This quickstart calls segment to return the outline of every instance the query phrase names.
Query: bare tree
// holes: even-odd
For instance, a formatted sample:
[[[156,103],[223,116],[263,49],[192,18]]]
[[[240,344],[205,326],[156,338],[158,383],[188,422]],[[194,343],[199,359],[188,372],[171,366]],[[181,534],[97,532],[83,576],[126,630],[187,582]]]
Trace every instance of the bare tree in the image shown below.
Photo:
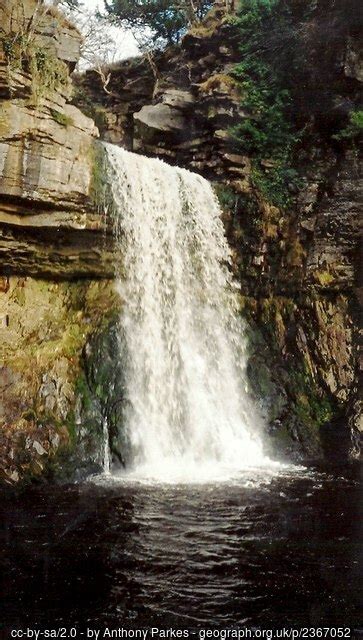
[[[74,24],[83,36],[83,41],[81,45],[81,56],[78,68],[81,70],[87,68],[93,68],[101,74],[105,74],[105,68],[112,64],[120,54],[120,49],[122,49],[122,42],[116,41],[111,32],[110,24],[97,15],[96,11],[89,10],[84,7],[82,3],[74,0],[54,0],[53,5],[57,4]],[[104,86],[107,86],[107,75],[102,78]]]

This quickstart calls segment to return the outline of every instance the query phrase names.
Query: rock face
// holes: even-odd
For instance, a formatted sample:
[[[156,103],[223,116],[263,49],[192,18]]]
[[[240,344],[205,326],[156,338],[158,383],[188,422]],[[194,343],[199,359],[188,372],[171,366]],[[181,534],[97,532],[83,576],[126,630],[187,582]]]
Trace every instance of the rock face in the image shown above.
[[[105,406],[114,405],[110,383],[116,367],[107,366],[106,349],[97,351],[102,364],[102,385],[94,356],[92,360],[94,376],[89,375],[91,356],[102,332],[110,335],[110,327],[114,326],[120,303],[110,280],[87,280],[57,283],[47,280],[38,280],[13,276],[9,279],[1,279],[0,310],[1,337],[0,350],[0,480],[12,483],[24,478],[44,476],[69,478],[102,468],[102,424],[106,414]]]
[[[75,26],[71,23],[55,7],[50,7],[45,11],[41,4],[27,0],[21,3],[16,0],[7,0],[0,3],[0,20],[3,35],[14,34],[26,32],[30,36],[35,35],[37,44],[51,52],[55,57],[67,63],[73,70],[79,59],[82,37]]]
[[[47,11],[31,0],[27,0],[23,14],[16,3],[0,2],[0,10],[5,33],[0,48],[0,247],[2,274],[17,273],[39,275],[46,273],[57,276],[99,275],[112,275],[112,269],[103,238],[104,222],[97,209],[94,194],[99,152],[95,143],[98,133],[95,123],[69,102],[72,90],[69,73],[78,59],[81,37],[77,30],[53,9]],[[16,28],[20,20],[19,29],[29,29],[27,49],[16,43]]]
[[[102,428],[106,406],[115,404],[110,395],[112,375],[116,369],[103,366],[102,385],[98,376],[88,376],[88,359],[102,332],[110,333],[116,321],[120,303],[110,279],[114,276],[111,240],[106,234],[102,195],[103,152],[97,140],[98,132],[94,122],[69,102],[72,90],[69,74],[78,60],[81,38],[79,33],[61,14],[32,0],[23,3],[0,0],[1,37],[0,42],[0,482],[12,483],[41,476],[69,478],[102,468]],[[25,29],[28,35],[26,49],[18,37]],[[105,360],[107,348],[104,353],[97,349],[100,360]]]
[[[164,53],[155,55],[155,64],[159,72],[155,78],[147,60],[135,59],[121,64],[112,70],[109,95],[102,94],[99,78],[91,71],[75,79],[76,88],[75,103],[94,118],[104,138],[145,155],[156,155],[168,161],[203,173],[212,179],[242,183],[248,169],[244,161],[225,158],[226,154],[231,154],[228,127],[244,116],[240,93],[236,83],[229,74],[239,55],[236,34],[228,22],[223,9],[214,8],[201,24],[185,36],[181,49],[177,47],[168,49]]]
[[[235,145],[230,129],[250,115],[244,108],[241,88],[230,73],[241,58],[238,31],[222,7],[215,6],[204,21],[185,36],[182,45],[155,55],[156,76],[144,59],[127,61],[113,68],[107,94],[102,93],[97,75],[90,71],[78,78],[75,103],[96,119],[103,137],[137,152],[158,157],[201,173],[215,183],[225,210],[225,225],[234,252],[236,273],[242,282],[244,315],[251,328],[250,376],[252,385],[265,413],[273,447],[289,456],[319,458],[328,455],[340,459],[357,452],[359,363],[357,330],[359,291],[358,244],[362,183],[362,166],[355,147],[335,142],[333,136],[346,124],[349,112],[357,107],[362,79],[362,56],[359,30],[352,16],[356,15],[357,6],[354,0],[344,4],[327,2],[303,3],[291,0],[288,4],[291,32],[298,33],[289,56],[280,56],[276,64],[286,65],[286,74],[293,86],[295,119],[307,133],[304,145],[294,161],[301,179],[299,187],[291,190],[289,207],[281,209],[267,201],[253,182],[253,155]],[[261,161],[260,168],[266,177],[275,164],[271,159]]]

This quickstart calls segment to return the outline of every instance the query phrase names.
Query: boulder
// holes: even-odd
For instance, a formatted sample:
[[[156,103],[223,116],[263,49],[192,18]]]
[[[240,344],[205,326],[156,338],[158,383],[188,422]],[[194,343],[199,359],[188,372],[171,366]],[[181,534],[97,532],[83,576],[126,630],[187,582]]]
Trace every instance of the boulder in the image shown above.
[[[195,99],[191,91],[187,91],[176,89],[169,89],[162,93],[161,98],[161,102],[166,105],[172,108],[177,109],[184,111],[191,107],[194,103]]]
[[[184,138],[187,124],[186,118],[179,110],[172,107],[167,104],[161,103],[154,105],[146,105],[138,112],[134,114],[135,130],[136,138],[140,138],[148,144],[161,140],[166,135],[179,139]]]

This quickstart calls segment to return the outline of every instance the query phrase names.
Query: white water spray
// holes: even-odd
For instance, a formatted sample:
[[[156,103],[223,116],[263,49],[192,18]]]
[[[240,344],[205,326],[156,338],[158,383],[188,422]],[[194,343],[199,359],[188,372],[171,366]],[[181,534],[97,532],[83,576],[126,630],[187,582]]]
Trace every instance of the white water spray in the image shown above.
[[[111,471],[111,455],[109,437],[108,421],[106,416],[103,423],[103,470],[104,474],[109,475]]]
[[[247,392],[246,359],[243,331],[238,313],[238,288],[230,273],[230,252],[226,241],[218,202],[209,183],[200,176],[179,168],[172,167],[159,160],[145,158],[111,145],[106,145],[109,164],[109,178],[116,207],[114,229],[120,256],[118,288],[124,303],[121,319],[121,332],[126,352],[124,359],[126,395],[124,406],[124,422],[130,444],[132,465],[135,474],[163,478],[171,474],[182,477],[205,473],[215,478],[222,471],[260,465],[265,462],[259,437],[260,417]]]

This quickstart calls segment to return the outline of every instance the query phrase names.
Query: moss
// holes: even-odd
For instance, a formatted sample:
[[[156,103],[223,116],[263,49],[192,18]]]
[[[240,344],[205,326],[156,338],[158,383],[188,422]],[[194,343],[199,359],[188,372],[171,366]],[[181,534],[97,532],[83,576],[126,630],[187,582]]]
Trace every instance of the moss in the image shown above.
[[[293,267],[302,267],[303,263],[306,256],[306,252],[301,243],[300,238],[295,238],[290,244],[287,254],[286,259],[288,264]]]
[[[215,32],[218,26],[218,22],[213,22],[209,24],[203,24],[201,23],[194,26],[188,31],[188,36],[193,36],[199,38],[208,38],[212,36]]]
[[[307,395],[300,394],[297,399],[295,406],[296,414],[301,421],[305,424],[309,424],[318,428],[319,428],[332,420],[334,413],[333,407],[328,398],[324,397],[319,397],[313,394]]]
[[[326,270],[321,271],[317,270],[313,272],[313,274],[314,280],[322,286],[324,287],[328,286],[334,282],[335,278],[333,274],[330,271]]]
[[[332,361],[339,362],[339,356],[332,355],[329,362],[324,362],[325,342],[330,340],[339,341],[346,301],[337,298],[334,306],[330,303],[315,308],[311,294],[293,298],[272,296],[258,300],[249,296],[241,296],[241,315],[249,322],[246,334],[249,355],[247,372],[252,393],[258,398],[262,413],[265,418],[272,454],[285,453],[289,458],[301,455],[316,459],[327,455],[327,439],[336,437],[341,438],[341,426],[337,426],[344,410],[344,403],[330,386],[327,379]],[[326,314],[320,322],[317,312]],[[334,447],[339,447],[341,441],[336,440]]]
[[[284,298],[272,297],[270,298],[266,298],[261,301],[261,318],[264,323],[268,326],[274,330],[276,327],[276,323],[282,331],[284,324],[283,317],[290,315],[292,307]]]
[[[78,438],[78,431],[75,416],[74,411],[70,411],[65,421],[65,426],[69,435],[69,444],[70,448],[74,448],[77,442]]]
[[[264,236],[269,239],[276,239],[278,236],[278,232],[279,230],[277,225],[272,223],[268,221],[264,223]]]
[[[199,85],[199,91],[202,93],[210,93],[214,91],[219,91],[223,93],[230,91],[234,89],[238,89],[239,87],[238,83],[233,77],[226,74],[216,74],[211,76],[204,82]]]
[[[67,64],[59,59],[54,53],[45,47],[39,46],[34,38],[29,38],[29,34],[21,32],[13,32],[2,37],[1,41],[9,72],[14,71],[23,71],[31,74],[32,86],[32,97],[35,102],[40,98],[47,94],[47,92],[68,89],[70,84],[69,71]]]
[[[99,443],[102,432],[102,415],[108,398],[107,393],[112,394],[113,374],[116,382],[121,376],[115,369],[115,341],[105,352],[101,344],[94,366],[95,386],[102,384],[101,402],[92,386],[93,374],[88,380],[86,359],[92,351],[92,335],[104,330],[106,337],[110,334],[107,328],[108,319],[117,316],[118,297],[110,281],[97,281],[53,282],[11,277],[9,290],[3,297],[4,310],[11,316],[12,328],[5,335],[0,347],[1,360],[14,377],[14,383],[7,394],[7,411],[12,420],[8,438],[13,438],[13,433],[25,435],[22,441],[17,437],[14,443],[14,459],[7,462],[9,470],[16,468],[20,478],[33,476],[33,468],[43,476],[48,472],[70,478],[76,469],[94,469],[98,465]],[[44,470],[39,469],[37,453],[33,448],[25,449],[24,443],[28,434],[45,447],[47,454],[39,458]],[[48,396],[54,399],[54,404],[47,402]],[[22,306],[18,305],[20,294]],[[107,378],[104,366],[109,374]],[[23,399],[19,406],[19,397]],[[100,368],[102,373],[97,377]]]
[[[290,371],[290,383],[292,391],[295,396],[294,406],[297,417],[305,424],[318,429],[333,418],[335,411],[334,403],[324,394],[317,389],[315,381],[312,376],[306,365]]]
[[[91,407],[92,401],[91,394],[84,372],[82,371],[76,380],[75,385],[75,391],[76,395],[80,397],[84,408],[87,412]]]
[[[25,59],[28,43],[28,39],[25,33],[21,32],[10,32],[1,36],[0,40],[4,54],[5,60],[10,70],[21,70],[24,57]]]
[[[32,77],[32,89],[33,97],[36,101],[51,91],[67,90],[70,82],[69,77],[69,71],[66,63],[58,59],[56,55],[43,47],[35,47],[27,52],[26,57]]]
[[[18,15],[16,20],[10,20],[10,33],[0,27],[0,42],[7,65],[10,90],[12,86],[12,72],[17,71],[24,72],[31,75],[32,89],[32,101],[36,102],[50,91],[68,91],[70,86],[69,69],[67,64],[58,58],[55,52],[48,46],[43,44],[37,24],[27,19],[23,9]],[[65,27],[80,35],[75,26],[55,7],[43,7],[38,19],[42,22],[46,19],[45,27],[53,21],[46,16],[52,16],[57,26]]]
[[[77,355],[80,351],[85,340],[86,334],[85,328],[82,327],[78,324],[72,323],[68,328],[66,332],[63,337],[62,344],[63,350],[66,356],[71,357]]]
[[[237,202],[238,197],[234,190],[227,186],[218,183],[215,187],[215,192],[222,208],[232,210],[235,206]]]
[[[51,108],[50,112],[53,119],[59,124],[66,127],[71,126],[75,123],[74,122],[72,118],[61,112]]]
[[[93,204],[101,211],[105,209],[105,206],[109,192],[108,184],[106,178],[106,156],[104,148],[97,142],[90,147],[92,172],[90,188],[90,198]]]

